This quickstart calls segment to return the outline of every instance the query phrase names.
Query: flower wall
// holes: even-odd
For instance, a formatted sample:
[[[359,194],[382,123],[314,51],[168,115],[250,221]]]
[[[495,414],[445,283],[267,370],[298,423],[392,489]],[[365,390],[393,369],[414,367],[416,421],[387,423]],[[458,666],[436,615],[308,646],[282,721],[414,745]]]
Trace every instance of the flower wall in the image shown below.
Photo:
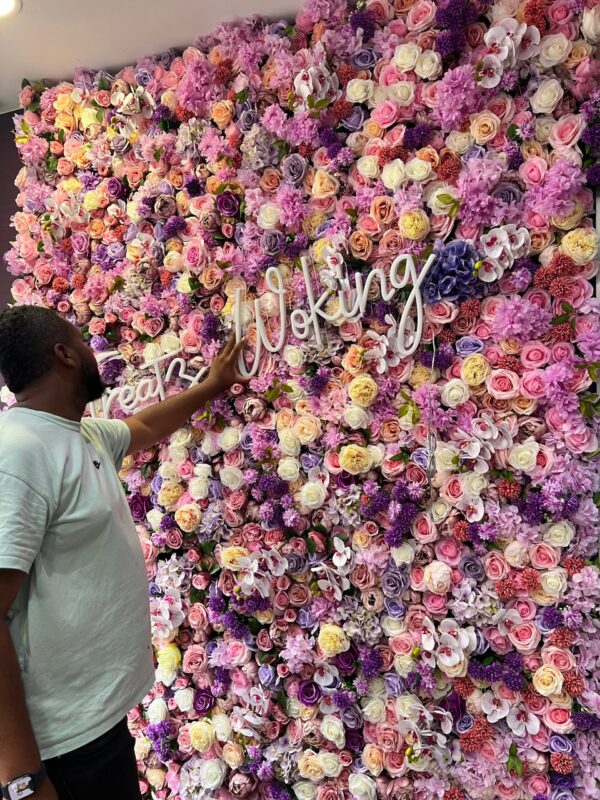
[[[146,799],[413,800],[563,800],[600,797],[600,660],[598,544],[597,398],[593,386],[600,363],[600,304],[592,296],[599,239],[593,227],[593,189],[600,181],[595,155],[600,144],[600,6],[589,0],[501,0],[497,3],[372,0],[352,11],[343,0],[308,0],[293,24],[252,18],[222,27],[183,52],[147,58],[115,75],[80,70],[72,80],[52,87],[25,83],[14,127],[21,160],[15,244],[6,257],[16,302],[49,305],[83,328],[110,387],[135,386],[148,359],[184,357],[191,375],[211,362],[233,327],[236,289],[241,290],[243,330],[255,341],[255,298],[268,335],[276,341],[281,321],[276,295],[265,286],[265,270],[279,267],[289,310],[309,304],[299,256],[307,256],[315,294],[331,289],[321,341],[288,337],[280,353],[263,352],[257,377],[221,398],[159,448],[126,459],[121,473],[146,559],[157,666],[155,688],[130,718]],[[427,322],[418,350],[408,358],[398,348],[397,326],[407,291],[387,302],[373,283],[364,314],[343,320],[339,297],[352,298],[357,274],[389,267],[399,253],[412,254],[420,267],[433,252],[435,262],[422,287]],[[167,391],[184,386],[174,375]]]

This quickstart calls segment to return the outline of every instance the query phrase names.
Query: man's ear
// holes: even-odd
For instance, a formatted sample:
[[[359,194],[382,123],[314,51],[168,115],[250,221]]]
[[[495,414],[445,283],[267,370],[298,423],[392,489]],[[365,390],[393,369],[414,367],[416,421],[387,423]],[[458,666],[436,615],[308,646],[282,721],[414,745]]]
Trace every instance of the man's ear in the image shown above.
[[[71,368],[75,367],[77,364],[77,360],[75,354],[75,350],[68,343],[56,343],[53,348],[53,352],[56,359],[62,364]]]

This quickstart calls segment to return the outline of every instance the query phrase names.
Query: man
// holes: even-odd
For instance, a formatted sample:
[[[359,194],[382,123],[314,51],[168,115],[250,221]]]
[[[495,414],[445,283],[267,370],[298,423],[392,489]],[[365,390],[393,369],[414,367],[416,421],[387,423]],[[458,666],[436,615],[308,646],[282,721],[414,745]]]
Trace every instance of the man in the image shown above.
[[[206,381],[124,420],[82,419],[86,405],[105,391],[95,358],[77,329],[50,309],[27,306],[0,311],[0,372],[18,402],[0,416],[0,781],[3,796],[15,800],[31,796],[38,800],[132,800],[140,798],[132,737],[127,730],[126,713],[140,701],[154,683],[146,573],[141,548],[117,472],[124,456],[151,447],[183,425],[195,411],[236,382],[244,382],[235,365],[243,345],[231,339],[212,365]]]

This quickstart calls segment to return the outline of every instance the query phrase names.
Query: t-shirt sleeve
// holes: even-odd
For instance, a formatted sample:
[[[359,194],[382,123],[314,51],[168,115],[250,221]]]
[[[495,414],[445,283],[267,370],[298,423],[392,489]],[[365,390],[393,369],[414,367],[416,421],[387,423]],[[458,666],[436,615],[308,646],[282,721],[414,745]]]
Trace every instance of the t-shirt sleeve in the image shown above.
[[[125,422],[121,420],[109,420],[93,418],[84,420],[85,427],[93,434],[97,435],[100,439],[104,448],[111,456],[117,470],[121,468],[122,462],[131,441],[131,434],[129,429]]]
[[[0,568],[17,570],[28,573],[41,547],[43,539],[50,522],[51,513],[48,500],[25,480],[0,470]]]

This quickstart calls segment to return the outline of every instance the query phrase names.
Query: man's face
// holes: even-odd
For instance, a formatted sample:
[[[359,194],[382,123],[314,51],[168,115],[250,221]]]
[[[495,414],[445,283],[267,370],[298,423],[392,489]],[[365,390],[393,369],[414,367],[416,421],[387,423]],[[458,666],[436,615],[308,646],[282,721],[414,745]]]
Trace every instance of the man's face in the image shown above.
[[[73,343],[81,362],[80,367],[80,379],[82,388],[87,398],[86,403],[99,399],[105,391],[106,387],[102,380],[96,359],[92,350],[84,341],[80,331],[74,328]]]

